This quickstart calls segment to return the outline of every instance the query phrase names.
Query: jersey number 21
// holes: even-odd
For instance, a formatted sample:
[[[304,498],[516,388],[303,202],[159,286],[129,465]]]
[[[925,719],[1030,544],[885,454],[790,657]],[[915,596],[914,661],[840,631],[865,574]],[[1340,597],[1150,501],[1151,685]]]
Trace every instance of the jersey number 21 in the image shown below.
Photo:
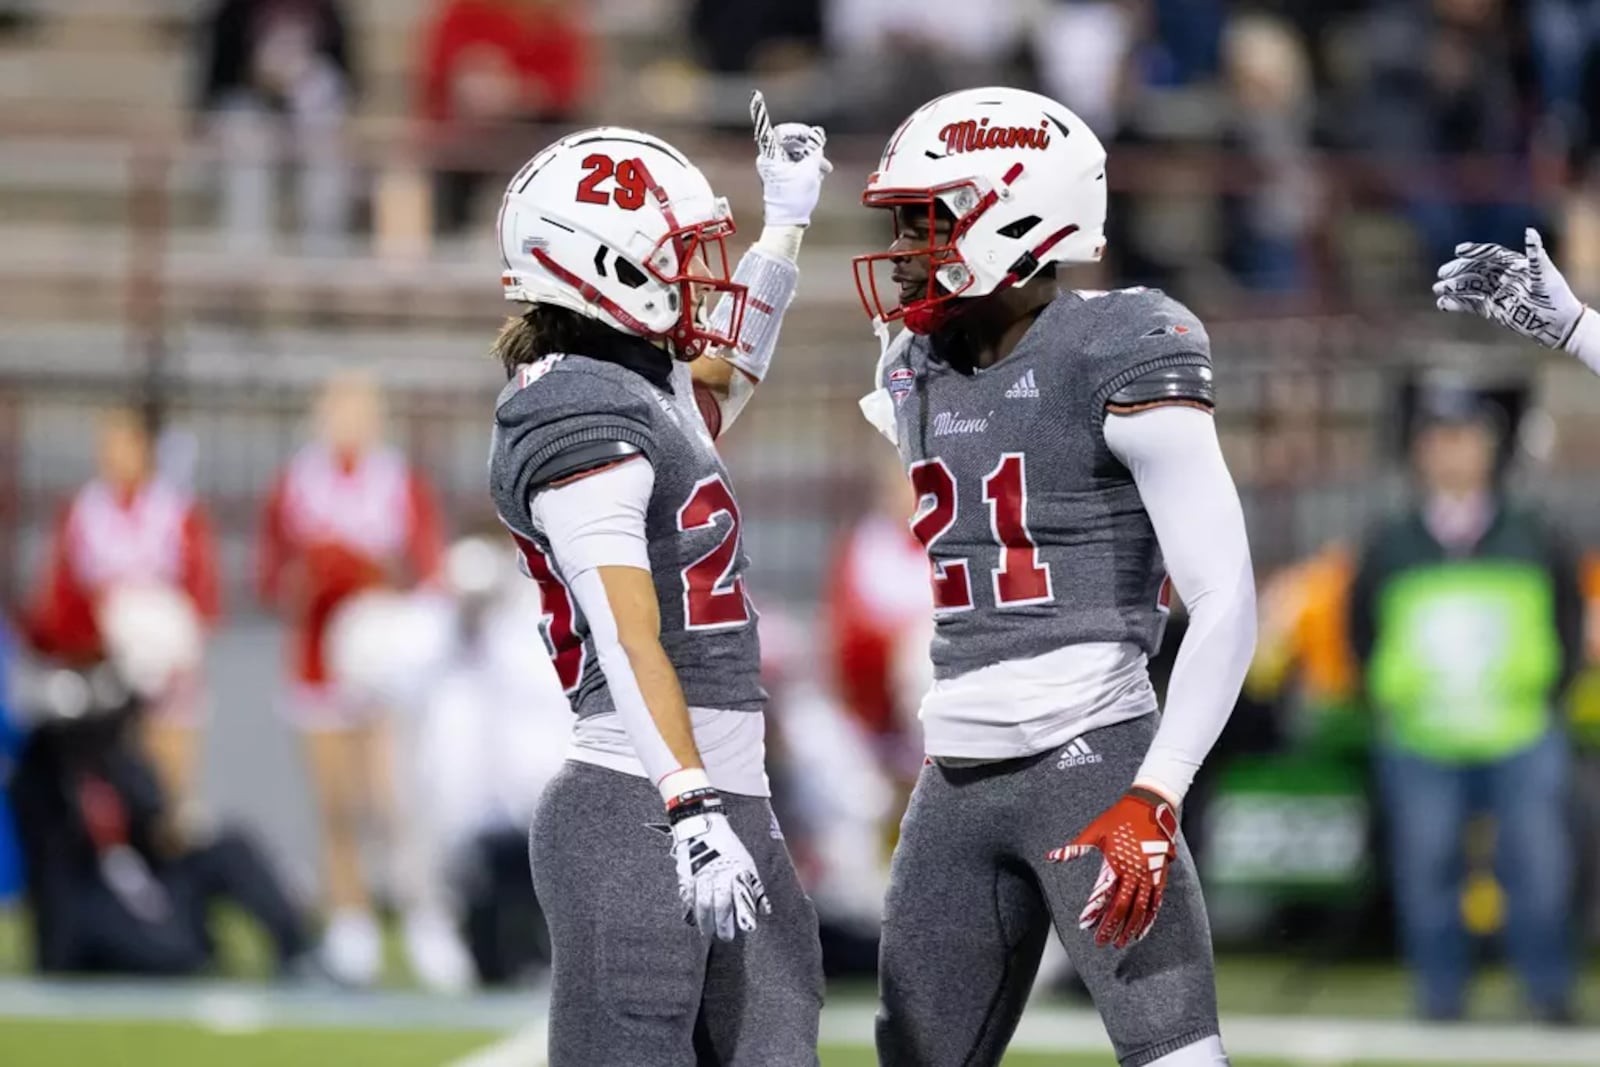
[[[1053,589],[1049,565],[1042,564],[1027,524],[1026,456],[1020,452],[1008,452],[982,481],[982,495],[989,512],[989,526],[997,552],[997,565],[990,570],[994,604],[1000,609],[1052,602]],[[911,530],[931,556],[934,609],[941,614],[970,610],[974,603],[968,559],[936,559],[935,544],[955,524],[961,504],[956,476],[940,457],[916,462],[908,473],[919,500],[918,511],[911,523]]]

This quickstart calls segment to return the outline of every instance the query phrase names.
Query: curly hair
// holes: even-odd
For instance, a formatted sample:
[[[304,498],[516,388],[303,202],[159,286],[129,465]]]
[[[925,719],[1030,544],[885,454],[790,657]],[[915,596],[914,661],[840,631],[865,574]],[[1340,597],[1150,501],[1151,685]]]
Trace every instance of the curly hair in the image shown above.
[[[609,325],[566,308],[547,304],[534,304],[524,314],[507,318],[490,350],[500,363],[508,380],[515,375],[517,368],[554,353],[600,354],[613,348],[619,340],[630,338]]]

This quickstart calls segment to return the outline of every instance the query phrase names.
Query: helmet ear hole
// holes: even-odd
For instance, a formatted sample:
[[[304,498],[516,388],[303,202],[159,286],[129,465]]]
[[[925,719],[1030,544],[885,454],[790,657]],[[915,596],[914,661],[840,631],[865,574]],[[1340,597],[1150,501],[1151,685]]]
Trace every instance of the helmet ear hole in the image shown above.
[[[1023,237],[1042,221],[1038,215],[1028,215],[1011,222],[997,231],[1000,236],[1010,239],[1019,239]]]
[[[619,256],[615,262],[614,268],[617,281],[622,285],[630,289],[636,289],[644,285],[647,280],[646,275],[631,263]]]

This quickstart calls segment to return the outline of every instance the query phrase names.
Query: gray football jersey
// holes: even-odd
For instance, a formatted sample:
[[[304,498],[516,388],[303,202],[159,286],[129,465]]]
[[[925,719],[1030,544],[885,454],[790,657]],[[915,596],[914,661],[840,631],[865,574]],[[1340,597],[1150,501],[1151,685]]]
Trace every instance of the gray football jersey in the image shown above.
[[[1155,290],[1132,289],[1098,293],[1065,292],[1046,308],[1009,357],[969,376],[936,359],[927,337],[898,341],[880,367],[880,385],[893,400],[898,447],[921,502],[912,528],[928,550],[933,569],[936,621],[932,653],[937,678],[952,678],[1001,661],[1031,657],[1079,642],[1132,642],[1150,654],[1160,646],[1168,596],[1160,549],[1131,474],[1109,450],[1102,435],[1107,398],[1145,373],[1183,364],[1209,369],[1209,342],[1201,323],[1181,304]]]
[[[577,355],[556,355],[524,367],[500,395],[496,409],[489,467],[491,491],[499,516],[515,535],[528,573],[539,583],[544,599],[544,635],[565,689],[580,719],[614,710],[585,618],[565,585],[560,562],[531,520],[532,474],[549,458],[578,443],[620,441],[640,449],[654,467],[654,486],[646,517],[648,552],[660,607],[662,646],[675,669],[688,704],[695,707],[757,711],[764,705],[756,615],[745,590],[746,555],[732,485],[697,406],[688,365],[674,364],[670,391],[659,388],[631,369]]]

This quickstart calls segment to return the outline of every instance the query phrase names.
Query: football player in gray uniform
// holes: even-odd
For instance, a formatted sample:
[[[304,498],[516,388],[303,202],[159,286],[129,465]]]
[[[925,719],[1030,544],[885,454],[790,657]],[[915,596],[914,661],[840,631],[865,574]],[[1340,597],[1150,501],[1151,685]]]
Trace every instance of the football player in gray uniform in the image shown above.
[[[1214,393],[1207,331],[1184,306],[1154,290],[1059,291],[1055,265],[1098,261],[1104,248],[1105,152],[1085,123],[1053,99],[1009,88],[983,88],[949,94],[921,107],[891,137],[863,201],[892,215],[895,239],[887,252],[856,257],[857,284],[885,348],[864,413],[897,447],[920,502],[911,527],[930,555],[935,606],[934,681],[919,710],[927,753],[893,859],[881,953],[880,1062],[888,1067],[998,1065],[1019,1018],[1052,924],[1088,986],[1123,1067],[1213,1067],[1227,1062],[1218,1034],[1210,935],[1199,885],[1177,821],[1185,792],[1232,710],[1255,644],[1254,583],[1241,506],[1213,426]],[[1173,586],[1191,616],[1161,712],[1146,664],[1159,645]],[[906,326],[891,343],[888,323]]]
[[[572,134],[536,155],[509,184],[499,218],[505,296],[532,307],[508,323],[496,346],[509,380],[496,408],[489,477],[496,506],[543,594],[545,639],[577,718],[568,761],[539,801],[531,836],[531,864],[554,944],[548,1062],[554,1067],[814,1067],[822,989],[816,916],[800,885],[768,801],[756,617],[745,589],[746,562],[738,504],[713,441],[735,418],[768,368],[797,278],[797,252],[827,170],[822,129],[795,124],[772,127],[754,101],[765,208],[764,231],[730,276],[723,242],[735,230],[727,203],[681,152],[652,135],[611,126]]]
[[[1553,263],[1536,229],[1525,230],[1525,248],[1520,252],[1492,243],[1463,243],[1455,246],[1456,258],[1440,267],[1433,290],[1439,310],[1478,315],[1549,348],[1565,350],[1595,372],[1600,374],[1600,315],[1576,297],[1561,271]]]

